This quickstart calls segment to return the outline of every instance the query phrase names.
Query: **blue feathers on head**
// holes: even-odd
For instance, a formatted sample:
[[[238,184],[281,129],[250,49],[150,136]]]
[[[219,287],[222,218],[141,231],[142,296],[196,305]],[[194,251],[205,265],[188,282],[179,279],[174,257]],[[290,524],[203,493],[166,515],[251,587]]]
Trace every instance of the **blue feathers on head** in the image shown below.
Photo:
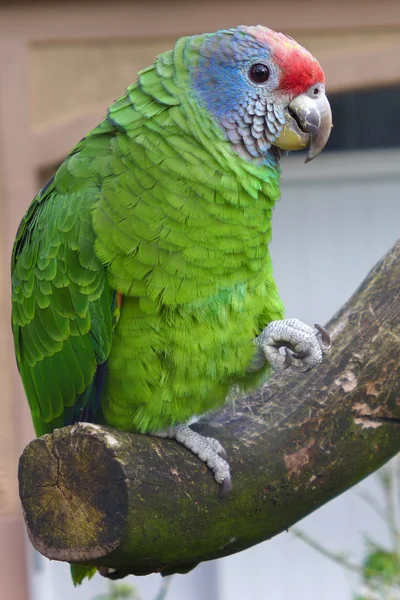
[[[221,31],[206,36],[197,51],[200,55],[196,65],[191,67],[193,87],[197,96],[217,122],[236,152],[247,160],[255,160],[261,164],[276,159],[278,152],[270,152],[271,146],[282,130],[284,120],[283,105],[275,93],[279,79],[279,72],[271,57],[272,53],[266,44],[261,42],[248,32],[246,26],[233,30]],[[251,80],[249,73],[252,66],[261,64],[268,70],[268,80],[260,85]]]

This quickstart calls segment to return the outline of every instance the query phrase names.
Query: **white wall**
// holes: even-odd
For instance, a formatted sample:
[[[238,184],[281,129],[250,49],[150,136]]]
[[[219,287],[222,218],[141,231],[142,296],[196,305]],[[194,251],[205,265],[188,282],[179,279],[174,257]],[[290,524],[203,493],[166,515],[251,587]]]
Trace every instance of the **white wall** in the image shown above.
[[[27,540],[30,568],[30,600],[103,600],[106,592],[110,590],[112,584],[99,575],[78,587],[74,587],[71,581],[68,564],[49,561],[34,551]],[[176,575],[171,580],[166,600],[218,600],[217,562],[212,563],[203,563],[188,575]],[[156,574],[144,577],[131,577],[121,580],[125,583],[129,583],[136,589],[141,600],[155,600],[162,583],[162,577]]]
[[[324,154],[305,166],[298,155],[283,161],[282,199],[277,207],[274,219],[272,253],[276,277],[286,309],[286,314],[312,324],[316,322],[324,324],[349,297],[374,265],[400,236],[400,151],[395,151]],[[343,570],[288,533],[283,533],[272,540],[242,553],[219,561],[219,600],[350,600],[356,579],[346,576]],[[321,508],[298,524],[303,530],[335,551],[353,552],[356,558],[362,556],[363,543],[361,533],[367,531],[385,540],[386,532],[380,519],[356,494],[357,490],[353,489]],[[373,491],[376,486],[372,477],[359,485]]]
[[[352,293],[371,268],[396,241],[400,236],[400,151],[382,151],[373,152],[341,153],[322,155],[307,165],[302,164],[299,156],[291,157],[283,161],[282,198],[276,208],[274,219],[272,253],[276,278],[286,307],[287,315],[295,315],[302,320],[310,322],[327,321]]]
[[[372,267],[400,236],[400,151],[380,152],[323,154],[310,164],[304,166],[300,155],[285,159],[283,165],[282,199],[275,212],[272,251],[276,277],[286,308],[287,316],[295,316],[310,324],[326,322],[351,294]],[[342,570],[286,532],[268,542],[229,558],[202,565],[187,576],[177,576],[173,579],[167,600],[350,600],[355,581],[345,575]],[[305,531],[336,551],[351,551],[360,558],[362,550],[361,532],[367,531],[382,537],[386,534],[379,519],[356,495],[354,491],[350,491],[320,509],[300,524]],[[74,591],[70,582],[68,566],[40,559],[39,569],[32,569],[32,600],[94,600],[94,596],[107,588],[107,582],[98,576],[91,582]],[[160,578],[156,575],[144,578],[132,578],[134,585],[139,589],[144,600],[153,600],[160,585]],[[371,477],[362,484],[370,490],[375,486]]]

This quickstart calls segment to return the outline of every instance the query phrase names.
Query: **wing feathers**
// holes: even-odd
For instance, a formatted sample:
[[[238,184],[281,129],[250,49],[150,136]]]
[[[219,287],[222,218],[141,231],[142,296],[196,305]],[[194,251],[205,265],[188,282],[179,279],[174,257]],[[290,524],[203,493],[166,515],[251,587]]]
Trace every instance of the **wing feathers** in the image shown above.
[[[18,231],[12,262],[13,304],[12,318],[17,361],[30,406],[36,431],[38,435],[64,424],[76,411],[68,407],[79,406],[80,414],[91,400],[92,386],[99,364],[105,361],[110,351],[112,331],[113,294],[107,283],[105,272],[94,252],[94,235],[91,225],[91,206],[98,194],[98,188],[89,181],[81,182],[82,177],[89,179],[86,161],[77,161],[74,153],[47,186],[38,195],[29,209]],[[74,191],[76,184],[84,188],[79,194]]]

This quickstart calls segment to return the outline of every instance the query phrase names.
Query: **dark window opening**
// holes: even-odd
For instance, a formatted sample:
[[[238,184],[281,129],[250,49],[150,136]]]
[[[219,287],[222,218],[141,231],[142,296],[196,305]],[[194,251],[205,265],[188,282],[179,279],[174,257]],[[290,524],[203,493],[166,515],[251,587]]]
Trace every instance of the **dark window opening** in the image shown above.
[[[326,150],[359,150],[363,149],[400,147],[400,85],[390,87],[344,92],[345,93],[330,94],[328,85],[328,95],[332,109],[334,126]]]

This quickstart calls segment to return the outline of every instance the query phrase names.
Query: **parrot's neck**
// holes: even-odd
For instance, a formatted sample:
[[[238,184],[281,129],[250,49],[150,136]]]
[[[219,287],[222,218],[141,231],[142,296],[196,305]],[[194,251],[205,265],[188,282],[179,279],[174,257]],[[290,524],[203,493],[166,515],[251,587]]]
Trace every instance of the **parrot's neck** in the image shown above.
[[[270,210],[279,197],[280,155],[279,150],[272,149],[263,157],[247,159],[238,152],[227,139],[222,129],[206,109],[197,102],[195,96],[186,92],[191,84],[185,56],[186,42],[184,37],[176,45],[174,49],[159,56],[155,64],[139,73],[138,83],[128,88],[128,99],[141,115],[146,143],[148,146],[150,138],[156,138],[152,144],[166,154],[163,163],[167,168],[180,174],[189,188],[214,204],[235,204],[242,207],[247,207],[255,203],[265,206],[265,210]],[[137,135],[138,120],[134,119],[131,125],[133,137]],[[155,161],[161,161],[159,151]],[[210,193],[203,193],[208,188]]]

